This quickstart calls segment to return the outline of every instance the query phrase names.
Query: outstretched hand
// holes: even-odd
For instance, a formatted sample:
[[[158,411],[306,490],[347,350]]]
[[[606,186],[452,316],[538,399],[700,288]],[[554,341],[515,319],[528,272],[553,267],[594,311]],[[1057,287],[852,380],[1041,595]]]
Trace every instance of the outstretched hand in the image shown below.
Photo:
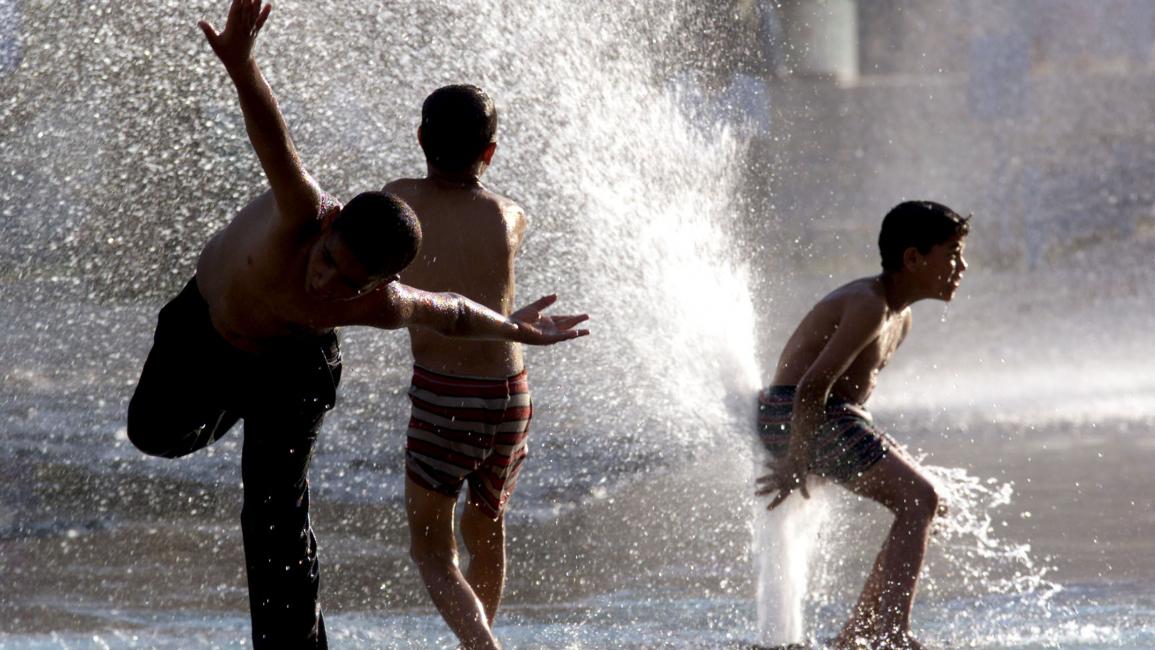
[[[229,12],[226,25],[223,31],[219,33],[209,22],[201,20],[198,24],[216,55],[229,70],[244,64],[251,58],[252,50],[258,34],[272,9],[272,5],[264,4],[263,0],[233,0]]]
[[[558,297],[554,294],[541,298],[509,315],[509,319],[517,325],[519,332],[518,340],[523,343],[534,345],[549,345],[562,341],[588,335],[589,329],[572,329],[577,325],[589,319],[587,314],[549,316],[541,313],[555,302]]]
[[[803,497],[809,499],[809,494],[806,484],[806,468],[804,463],[797,462],[789,456],[785,456],[778,460],[766,462],[766,466],[771,472],[756,479],[757,488],[755,492],[756,496],[775,495],[766,508],[772,510],[777,507],[796,489],[800,491]]]

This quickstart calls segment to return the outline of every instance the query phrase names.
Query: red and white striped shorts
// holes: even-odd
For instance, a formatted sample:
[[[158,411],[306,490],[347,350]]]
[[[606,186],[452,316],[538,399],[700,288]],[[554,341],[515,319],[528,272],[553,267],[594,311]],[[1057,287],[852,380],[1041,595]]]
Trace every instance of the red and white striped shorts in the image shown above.
[[[412,405],[406,445],[406,472],[408,477],[422,487],[453,497],[458,495],[463,484],[469,482],[470,497],[493,519],[499,518],[514,488],[527,452],[528,429],[532,416],[532,402],[525,370],[507,379],[452,376],[415,366],[409,395]]]

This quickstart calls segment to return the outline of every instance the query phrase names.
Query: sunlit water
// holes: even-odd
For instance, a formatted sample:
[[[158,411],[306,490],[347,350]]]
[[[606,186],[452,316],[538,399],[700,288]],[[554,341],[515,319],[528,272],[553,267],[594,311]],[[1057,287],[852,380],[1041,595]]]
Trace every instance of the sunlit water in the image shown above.
[[[422,171],[414,134],[420,100],[439,84],[468,80],[488,88],[501,110],[499,154],[486,181],[524,204],[533,221],[519,270],[520,295],[560,292],[562,309],[591,311],[594,338],[528,354],[537,407],[531,454],[510,514],[510,584],[497,632],[509,648],[709,648],[830,637],[846,615],[887,524],[884,512],[821,486],[810,502],[789,501],[774,523],[749,494],[759,462],[750,419],[764,363],[754,352],[766,339],[780,346],[781,332],[757,329],[755,275],[736,251],[744,144],[727,125],[686,109],[684,93],[664,63],[686,7],[670,0],[576,8],[568,3],[469,2],[405,2],[367,9],[336,2],[278,2],[260,51],[309,167],[339,197]],[[6,239],[0,320],[3,336],[0,442],[0,570],[9,587],[0,597],[0,648],[243,648],[249,633],[238,535],[239,431],[204,453],[178,462],[144,458],[124,440],[123,410],[150,338],[155,310],[190,272],[201,241],[260,186],[229,87],[194,27],[196,18],[223,15],[222,3],[196,1],[126,13],[106,2],[75,8],[27,3],[21,65],[2,79],[0,157],[13,171],[1,182]],[[1044,526],[1058,517],[1078,531],[1092,518],[1090,500],[1036,487],[1048,472],[1089,476],[1078,420],[1110,413],[1097,435],[1131,454],[1114,462],[1113,489],[1150,494],[1151,483],[1125,463],[1155,458],[1135,434],[1150,422],[1145,393],[1116,390],[1151,383],[1132,365],[1130,385],[1095,367],[1088,381],[1116,398],[1067,417],[1030,396],[1068,385],[1049,366],[1011,357],[1008,373],[1044,387],[1014,400],[1015,381],[980,387],[987,366],[969,356],[956,377],[899,367],[878,419],[927,457],[952,511],[939,525],[914,619],[928,642],[980,648],[1152,648],[1155,571],[1107,566],[1152,550],[1142,539],[1150,523],[1102,534],[1114,547]],[[327,424],[313,472],[328,627],[335,647],[450,648],[455,642],[428,602],[408,560],[400,497],[407,357],[401,335],[352,330],[345,335],[347,370],[342,402]],[[938,326],[963,328],[976,311],[964,305]],[[1052,442],[1017,444],[1037,430]],[[1062,457],[1046,455],[1064,443],[1075,450]],[[759,284],[773,295],[784,279]]]

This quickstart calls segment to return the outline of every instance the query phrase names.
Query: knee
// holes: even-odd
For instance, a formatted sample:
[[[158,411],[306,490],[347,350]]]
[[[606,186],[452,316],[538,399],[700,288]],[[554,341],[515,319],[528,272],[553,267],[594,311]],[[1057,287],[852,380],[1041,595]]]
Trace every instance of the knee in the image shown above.
[[[447,572],[457,565],[457,553],[454,548],[441,545],[431,544],[426,541],[413,540],[410,545],[409,556],[423,574],[429,572],[442,573]]]
[[[138,408],[134,406],[134,402],[130,402],[127,417],[127,436],[129,441],[140,451],[148,455],[169,458],[173,458],[179,455],[172,450],[169,442],[164,435],[160,434],[160,428]]]
[[[161,443],[163,437],[155,435],[146,428],[140,427],[134,427],[130,424],[128,428],[128,439],[138,450],[147,455],[165,458],[175,458],[180,455]]]
[[[921,522],[929,523],[939,512],[941,504],[941,498],[938,491],[932,483],[925,479],[921,479],[914,487],[908,496],[904,508],[909,516]]]
[[[501,515],[495,520],[485,514],[467,507],[465,514],[462,518],[461,525],[462,538],[471,556],[490,555],[497,553],[503,553],[505,548],[505,536],[504,519]]]

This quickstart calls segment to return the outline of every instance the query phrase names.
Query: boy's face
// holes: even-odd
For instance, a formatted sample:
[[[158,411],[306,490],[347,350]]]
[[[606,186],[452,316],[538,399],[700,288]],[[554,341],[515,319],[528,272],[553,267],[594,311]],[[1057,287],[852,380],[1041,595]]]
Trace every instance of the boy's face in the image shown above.
[[[310,252],[306,273],[306,290],[308,294],[323,300],[334,301],[350,300],[370,291],[380,285],[397,278],[372,278],[358,259],[343,242],[341,237],[331,232],[326,232],[314,245]]]
[[[950,302],[960,285],[964,273],[968,266],[964,258],[965,236],[960,237],[956,236],[941,244],[935,245],[927,254],[922,256],[922,262],[919,266],[920,275],[926,283],[926,290],[930,297]]]

